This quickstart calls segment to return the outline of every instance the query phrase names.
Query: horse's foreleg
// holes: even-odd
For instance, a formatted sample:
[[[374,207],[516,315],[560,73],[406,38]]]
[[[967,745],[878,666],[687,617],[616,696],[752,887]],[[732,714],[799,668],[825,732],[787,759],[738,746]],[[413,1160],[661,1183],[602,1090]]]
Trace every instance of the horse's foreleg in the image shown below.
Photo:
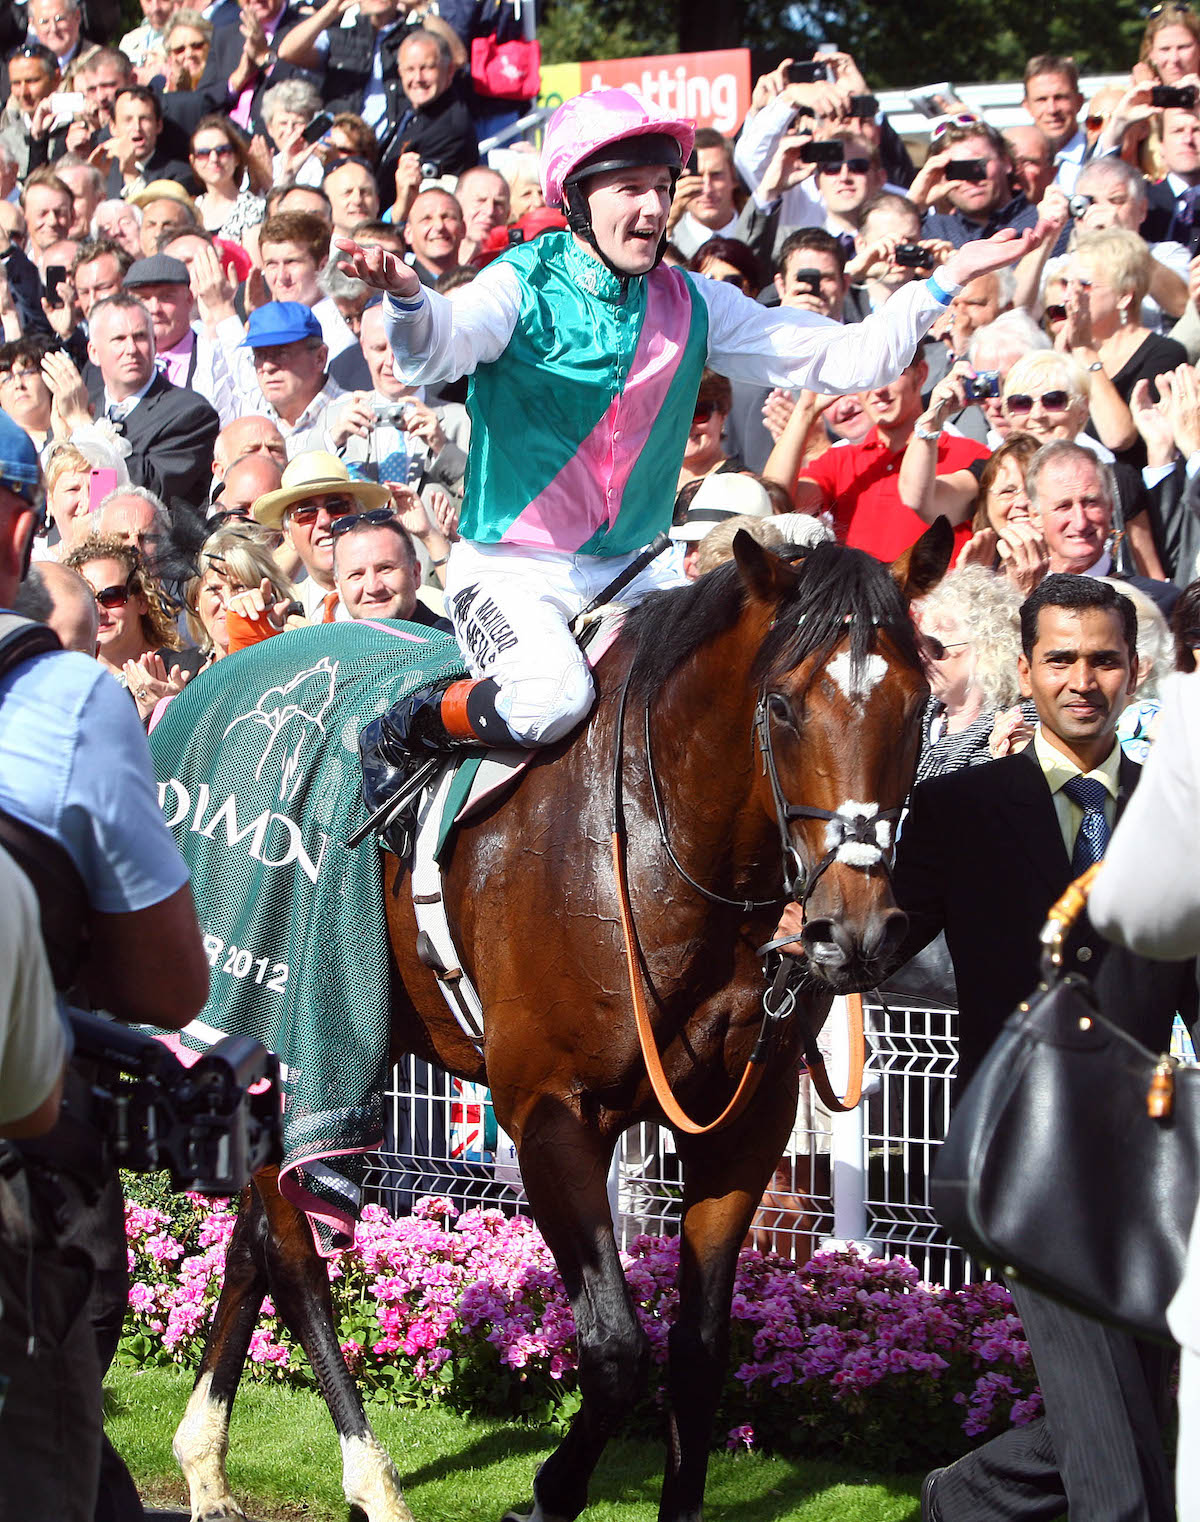
[[[739,1122],[710,1138],[677,1138],[685,1182],[677,1317],[669,1338],[670,1423],[668,1460],[658,1522],[700,1522],[712,1430],[728,1359],[730,1306],[739,1248],[791,1129],[796,1103],[795,1075],[790,1081],[762,1087]]]
[[[413,1522],[392,1463],[370,1427],[355,1383],[346,1365],[336,1335],[327,1269],[316,1251],[306,1217],[280,1196],[277,1187],[260,1186],[267,1220],[266,1257],[269,1290],[279,1315],[304,1349],[339,1436],[343,1460],[343,1490],[350,1505],[359,1507],[371,1522]]]
[[[527,1522],[571,1522],[586,1506],[589,1480],[607,1440],[627,1417],[644,1386],[649,1349],[630,1297],[614,1238],[606,1185],[613,1140],[596,1136],[575,1116],[560,1110],[552,1118],[526,1123],[520,1150],[521,1168],[530,1207],[559,1267],[571,1303],[576,1327],[581,1405],[562,1443],[540,1468],[534,1484],[535,1506]]]
[[[243,1511],[229,1491],[225,1468],[230,1414],[267,1284],[264,1250],[265,1220],[260,1199],[252,1186],[241,1197],[236,1225],[227,1249],[224,1282],[203,1353],[193,1391],[173,1441],[173,1451],[188,1484],[193,1522],[214,1522],[221,1518],[243,1518]]]

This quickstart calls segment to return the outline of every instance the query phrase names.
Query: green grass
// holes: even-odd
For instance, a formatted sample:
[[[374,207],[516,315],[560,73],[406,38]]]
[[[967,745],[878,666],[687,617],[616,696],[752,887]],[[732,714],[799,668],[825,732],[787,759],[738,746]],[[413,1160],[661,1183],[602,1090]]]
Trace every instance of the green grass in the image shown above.
[[[528,1510],[533,1472],[555,1445],[552,1434],[504,1423],[463,1417],[443,1409],[402,1411],[372,1407],[372,1422],[398,1468],[407,1500],[418,1522],[497,1522],[510,1505]],[[231,1485],[252,1518],[346,1522],[347,1508],[341,1494],[339,1449],[325,1406],[315,1394],[247,1383],[239,1394],[232,1421],[229,1469]],[[709,1468],[705,1522],[909,1522],[917,1516],[920,1475],[882,1476],[847,1465],[745,1455],[714,1455]],[[175,1368],[140,1371],[113,1369],[106,1388],[109,1434],[131,1469],[148,1504],[184,1506],[185,1490],[169,1445],[191,1387],[191,1375]],[[593,1483],[587,1522],[654,1522],[664,1453],[656,1442],[623,1441],[609,1445]]]

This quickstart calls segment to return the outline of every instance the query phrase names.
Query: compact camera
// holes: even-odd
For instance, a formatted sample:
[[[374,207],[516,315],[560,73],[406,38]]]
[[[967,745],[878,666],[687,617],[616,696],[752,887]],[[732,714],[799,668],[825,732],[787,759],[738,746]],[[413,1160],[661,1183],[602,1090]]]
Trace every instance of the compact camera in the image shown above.
[[[974,376],[964,377],[964,393],[968,401],[974,402],[1000,396],[1001,378],[998,371],[980,371]]]

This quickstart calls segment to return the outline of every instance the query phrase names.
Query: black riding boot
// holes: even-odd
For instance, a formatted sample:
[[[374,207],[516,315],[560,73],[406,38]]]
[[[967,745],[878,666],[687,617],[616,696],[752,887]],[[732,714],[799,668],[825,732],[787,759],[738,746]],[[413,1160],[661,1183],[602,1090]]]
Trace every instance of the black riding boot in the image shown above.
[[[519,744],[495,709],[496,682],[489,680],[445,680],[413,692],[363,729],[359,738],[365,804],[369,814],[395,795],[418,767],[433,756],[458,748],[508,746]],[[405,808],[398,822],[401,827],[393,839],[394,826],[389,826],[388,843],[399,857],[407,854],[407,827],[411,822],[411,811]]]

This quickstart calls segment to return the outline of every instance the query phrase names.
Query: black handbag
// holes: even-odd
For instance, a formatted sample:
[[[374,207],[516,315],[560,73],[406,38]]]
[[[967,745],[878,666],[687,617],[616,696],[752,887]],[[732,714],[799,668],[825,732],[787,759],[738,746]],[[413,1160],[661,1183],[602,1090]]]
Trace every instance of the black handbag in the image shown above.
[[[1087,895],[1082,878],[1054,908],[1043,935],[1045,980],[1031,999],[1010,1016],[956,1108],[934,1168],[930,1197],[935,1212],[954,1239],[979,1259],[1030,1287],[1143,1337],[1171,1342],[1165,1312],[1181,1280],[1200,1187],[1200,1069],[1149,1051],[1102,1013],[1089,982],[1075,974],[1060,976],[1063,942]]]

